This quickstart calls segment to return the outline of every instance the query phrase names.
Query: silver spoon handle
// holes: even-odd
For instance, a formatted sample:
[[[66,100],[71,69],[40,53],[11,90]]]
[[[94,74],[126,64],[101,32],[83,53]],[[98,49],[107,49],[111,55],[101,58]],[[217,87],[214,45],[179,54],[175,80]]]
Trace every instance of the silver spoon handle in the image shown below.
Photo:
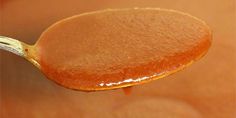
[[[29,45],[15,39],[9,38],[10,37],[0,36],[0,49],[2,49],[13,53],[22,57],[23,57],[29,61],[37,67],[40,68],[40,66],[36,59],[37,59],[36,56],[35,50],[34,46]]]
[[[17,40],[7,37],[3,36],[0,36],[0,49],[1,49],[11,52],[15,54],[23,57],[25,55],[24,53],[24,49],[21,42]]]

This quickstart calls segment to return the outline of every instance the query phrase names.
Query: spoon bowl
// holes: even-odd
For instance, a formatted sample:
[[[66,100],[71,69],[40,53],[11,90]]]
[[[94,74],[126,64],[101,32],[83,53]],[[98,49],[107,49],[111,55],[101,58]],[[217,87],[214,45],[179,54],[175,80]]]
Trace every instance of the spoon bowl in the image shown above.
[[[205,55],[211,44],[211,32],[208,26],[203,21],[185,13],[172,10],[153,8],[136,8],[132,9],[111,9],[87,13],[70,17],[57,22],[44,31],[35,45],[30,46],[17,40],[1,36],[0,39],[0,48],[24,57],[32,63],[38,68],[51,80],[67,88],[85,91],[91,91],[115,89],[146,83],[169,75],[185,68],[204,55]]]

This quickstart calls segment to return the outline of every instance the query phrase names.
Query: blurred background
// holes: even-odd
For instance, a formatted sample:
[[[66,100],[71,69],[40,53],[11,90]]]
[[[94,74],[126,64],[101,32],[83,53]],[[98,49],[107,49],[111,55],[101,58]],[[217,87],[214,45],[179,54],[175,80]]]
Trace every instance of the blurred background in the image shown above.
[[[115,90],[88,93],[66,89],[57,85],[46,79],[42,73],[31,64],[22,58],[4,51],[0,50],[0,117],[3,118],[100,118],[236,118],[236,34],[236,5],[235,0],[138,0],[0,0],[0,35],[11,37],[30,44],[34,44],[42,32],[54,22],[73,15],[91,11],[112,8],[143,7],[157,7],[178,10],[189,13],[207,22],[213,31],[213,44],[206,56],[186,69],[168,77],[143,85],[133,87],[133,92],[129,95],[125,95],[121,89]]]

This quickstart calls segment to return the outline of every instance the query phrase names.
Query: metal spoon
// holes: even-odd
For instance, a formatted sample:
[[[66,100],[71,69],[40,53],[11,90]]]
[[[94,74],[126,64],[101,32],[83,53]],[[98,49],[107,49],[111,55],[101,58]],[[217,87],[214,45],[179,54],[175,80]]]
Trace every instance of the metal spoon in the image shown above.
[[[153,8],[132,8],[130,9],[111,9],[81,14],[59,21],[47,29],[41,36],[35,45],[29,45],[11,38],[0,36],[0,48],[23,57],[32,63],[39,69],[51,80],[67,88],[85,91],[107,90],[112,89],[122,88],[149,82],[169,75],[183,69],[199,58],[205,55],[211,44],[211,32],[206,23],[188,14],[172,10]]]

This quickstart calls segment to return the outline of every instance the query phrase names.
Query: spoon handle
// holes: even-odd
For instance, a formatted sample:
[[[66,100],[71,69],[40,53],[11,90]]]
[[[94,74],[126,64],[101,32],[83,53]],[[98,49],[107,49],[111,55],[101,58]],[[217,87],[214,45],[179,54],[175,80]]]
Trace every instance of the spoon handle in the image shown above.
[[[35,51],[34,46],[29,45],[15,39],[9,38],[10,37],[0,36],[0,49],[2,49],[8,51],[25,58],[26,59],[36,66],[36,67],[40,68],[39,64],[38,64]]]
[[[23,48],[22,42],[19,41],[8,37],[2,36],[0,36],[0,49],[2,49],[13,53],[20,56],[25,57],[24,50],[24,46]]]

